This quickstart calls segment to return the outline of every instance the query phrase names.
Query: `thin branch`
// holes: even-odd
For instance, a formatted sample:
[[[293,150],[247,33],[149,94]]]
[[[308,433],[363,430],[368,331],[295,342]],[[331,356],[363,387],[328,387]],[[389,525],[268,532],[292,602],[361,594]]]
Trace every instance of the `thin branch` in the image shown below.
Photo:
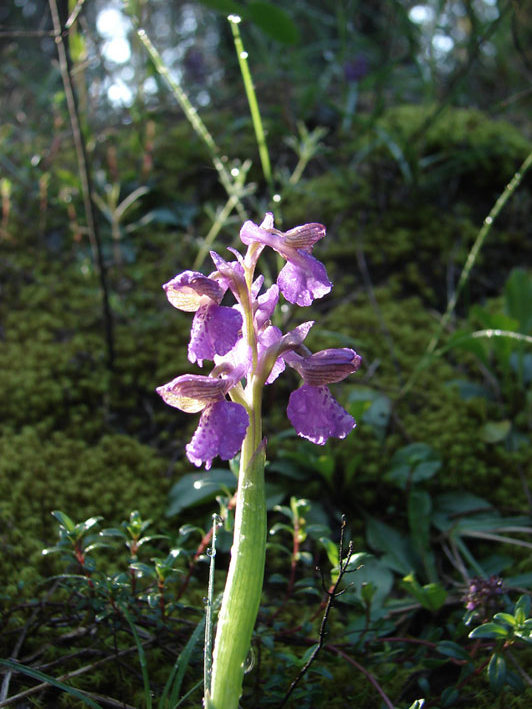
[[[341,582],[344,576],[348,571],[349,564],[353,553],[352,546],[352,542],[349,543],[346,556],[344,558],[344,539],[346,523],[345,517],[343,514],[340,533],[339,550],[339,570],[338,577],[331,591],[326,591],[328,597],[327,602],[320,626],[319,635],[319,640],[310,657],[291,684],[287,692],[279,705],[278,709],[282,709],[286,704],[294,690],[315,660],[318,654],[324,645],[327,632],[327,626],[330,612],[335,599],[344,592],[338,590]]]
[[[108,367],[112,370],[114,363],[114,341],[112,316],[109,301],[109,296],[104,259],[92,199],[92,188],[85,142],[81,128],[74,88],[69,69],[69,62],[58,10],[57,0],[49,0],[61,75],[63,83],[77,158],[79,175],[89,237],[94,255],[95,263],[99,276],[102,293],[102,301],[104,324],[106,338]]]

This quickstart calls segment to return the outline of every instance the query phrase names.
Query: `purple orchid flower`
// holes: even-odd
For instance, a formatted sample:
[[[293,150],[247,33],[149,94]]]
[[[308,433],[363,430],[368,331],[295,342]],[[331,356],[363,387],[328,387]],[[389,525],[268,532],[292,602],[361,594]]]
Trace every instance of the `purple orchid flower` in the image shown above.
[[[166,403],[188,413],[202,412],[198,426],[191,440],[186,447],[187,458],[198,467],[204,463],[206,471],[211,468],[213,458],[218,456],[223,460],[228,460],[234,457],[241,448],[249,422],[248,413],[242,404],[226,400],[226,393],[237,383],[241,370],[236,369],[223,378],[199,375],[185,374],[156,389]]]
[[[323,350],[304,358],[293,351],[285,356],[286,360],[302,377],[304,384],[290,395],[287,413],[289,419],[299,435],[321,446],[331,437],[344,438],[356,425],[354,420],[332,396],[326,384],[339,382],[351,373],[357,371],[361,363],[361,357],[349,348]]]
[[[248,220],[241,228],[241,239],[248,247],[245,258],[231,248],[237,259],[229,262],[213,251],[211,256],[217,270],[208,277],[198,272],[184,271],[164,286],[169,302],[181,310],[195,312],[189,347],[189,360],[202,366],[204,359],[214,360],[214,368],[209,376],[185,374],[156,389],[166,403],[189,413],[201,412],[199,424],[186,449],[189,460],[199,467],[203,462],[208,470],[217,455],[225,461],[235,456],[242,446],[252,416],[257,415],[248,393],[257,383],[270,384],[284,371],[287,363],[302,376],[303,385],[290,395],[287,411],[288,417],[299,435],[321,445],[330,437],[344,438],[355,426],[355,421],[332,396],[327,385],[340,381],[360,367],[361,359],[351,348],[329,349],[313,354],[303,344],[314,321],[302,323],[284,335],[271,321],[281,291],[292,304],[307,305],[331,290],[324,266],[311,255],[312,246],[326,234],[322,224],[310,223],[282,233],[273,228],[273,215],[267,214],[260,227]],[[279,252],[287,261],[274,285],[261,294],[264,279],[261,275],[252,280],[258,257],[267,244]],[[220,306],[227,289],[232,292],[237,302],[233,307]]]
[[[192,363],[197,362],[201,368],[205,359],[213,360],[215,354],[224,355],[232,349],[239,338],[242,325],[242,315],[233,308],[219,305],[227,288],[226,283],[222,285],[217,281],[198,272],[186,271],[178,275],[163,286],[169,301],[174,307],[187,312],[195,312],[191,330],[191,336],[188,348],[188,358]]]
[[[313,245],[319,240],[325,236],[326,230],[322,224],[311,223],[300,226],[283,233],[273,228],[273,216],[268,214],[260,227],[251,221],[246,221],[240,230],[240,238],[245,245],[256,243],[269,246],[278,252],[287,262],[278,275],[277,284],[281,292],[289,302],[302,306],[309,306],[314,299],[322,297],[331,291],[332,285],[328,278],[324,265],[311,255]]]

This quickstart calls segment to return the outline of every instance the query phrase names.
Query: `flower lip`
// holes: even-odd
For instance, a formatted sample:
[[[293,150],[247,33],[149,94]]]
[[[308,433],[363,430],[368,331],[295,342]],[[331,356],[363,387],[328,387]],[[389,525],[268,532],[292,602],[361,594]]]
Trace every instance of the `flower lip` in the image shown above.
[[[171,304],[178,309],[188,312],[195,312],[205,303],[212,302],[216,304],[220,303],[225,292],[224,288],[214,280],[198,272],[192,271],[184,271],[162,286],[165,291],[168,299]]]
[[[242,404],[223,400],[214,403],[206,408],[202,413],[198,426],[191,440],[186,447],[187,456],[192,463],[199,467],[204,463],[206,471],[211,468],[213,458],[218,456],[223,460],[228,460],[234,457],[241,448],[249,423],[249,415]]]
[[[331,436],[341,439],[345,438],[356,425],[354,420],[333,397],[326,386],[315,387],[305,383],[303,386],[291,393],[287,410],[287,414],[298,435],[305,438],[318,445],[323,445]]]
[[[341,381],[349,375],[359,369],[362,359],[354,350],[347,348],[330,348],[318,352],[306,357],[302,357],[294,353],[287,360],[291,367],[296,369],[306,384],[314,386],[321,386]]]

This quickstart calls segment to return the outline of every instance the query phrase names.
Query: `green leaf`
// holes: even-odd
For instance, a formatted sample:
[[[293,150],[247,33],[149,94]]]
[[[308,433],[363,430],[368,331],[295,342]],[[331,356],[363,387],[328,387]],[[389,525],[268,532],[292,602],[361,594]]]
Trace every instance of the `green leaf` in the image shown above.
[[[373,558],[367,558],[361,567],[349,576],[349,582],[350,586],[347,593],[339,598],[348,600],[349,592],[352,588],[358,599],[362,600],[364,595],[363,589],[370,585],[377,590],[372,597],[372,609],[379,608],[385,601],[393,586],[393,575],[387,567],[377,559]]]
[[[441,641],[437,643],[436,649],[439,653],[452,658],[462,660],[471,661],[471,657],[467,651],[462,647],[456,643],[451,641]]]
[[[481,362],[486,365],[488,362],[488,354],[485,342],[477,338],[473,338],[470,331],[464,330],[457,330],[447,339],[444,350],[457,349],[471,352],[478,357]]]
[[[446,383],[446,386],[457,388],[461,398],[466,401],[467,401],[473,398],[482,398],[490,401],[494,399],[493,392],[488,388],[479,384],[467,381],[468,380],[452,380]],[[475,340],[474,341],[479,342],[479,340]]]
[[[416,564],[408,540],[401,534],[384,523],[370,517],[367,524],[367,539],[370,546],[374,549],[385,553],[385,557],[381,560],[395,571],[404,575],[408,574],[416,568]]]
[[[531,608],[531,599],[529,595],[522,595],[515,604],[514,609],[515,616],[519,624],[521,624],[530,616]]]
[[[494,620],[499,621],[506,624],[511,627],[516,627],[517,621],[515,617],[509,613],[499,612],[493,616]]]
[[[504,440],[509,434],[511,427],[511,421],[507,420],[505,420],[498,422],[488,422],[481,427],[480,434],[481,439],[487,443],[498,443]]]
[[[496,695],[499,694],[506,681],[506,662],[504,656],[499,653],[494,653],[492,656],[488,665],[488,675],[491,689]]]
[[[292,45],[299,41],[300,35],[298,27],[287,13],[282,9],[273,3],[261,1],[252,2],[244,8],[241,14],[245,18],[250,20],[266,34],[283,44]]]
[[[501,639],[509,637],[510,631],[507,627],[493,622],[488,622],[474,629],[470,632],[468,637],[473,638],[482,638]]]
[[[441,693],[441,705],[444,707],[452,706],[455,703],[459,696],[459,691],[455,687],[449,686]]]
[[[466,515],[470,515],[474,513],[490,511],[493,509],[490,503],[482,498],[467,492],[449,492],[437,496],[434,501],[434,507],[433,522],[438,529],[446,532],[457,525],[458,521]]]
[[[175,516],[185,509],[211,500],[224,488],[234,491],[236,487],[237,481],[233,474],[228,470],[222,469],[214,469],[207,472],[195,472],[184,475],[171,489],[169,493],[169,504],[166,513],[167,517]]]
[[[505,308],[508,315],[518,321],[519,333],[527,334],[532,327],[532,278],[528,272],[520,268],[516,268],[512,272],[506,282],[504,291],[505,299]]]
[[[431,447],[423,443],[414,443],[404,447],[396,452],[392,459],[390,471],[386,474],[385,478],[394,483],[402,489],[406,488],[408,483],[415,483],[427,480],[434,476],[441,467],[442,463],[439,454]]]
[[[134,570],[139,577],[153,577],[155,574],[155,569],[147,564],[140,562],[134,562],[129,565],[130,568]]]
[[[332,567],[337,567],[339,563],[339,555],[338,544],[334,542],[330,539],[325,537],[321,537],[319,541],[322,543],[326,551],[329,562]]]
[[[408,515],[409,525],[416,549],[420,555],[424,555],[429,548],[429,541],[430,523],[432,507],[431,497],[427,492],[419,490],[413,490],[408,496]]]
[[[362,420],[367,423],[375,429],[375,433],[383,435],[388,425],[391,413],[391,400],[387,397],[383,395],[379,395],[372,403],[362,416]]]
[[[299,664],[303,667],[310,659],[320,646],[317,644],[313,644],[315,645],[310,646],[300,659]]]
[[[54,510],[51,514],[56,518],[62,527],[66,529],[67,532],[74,533],[76,525],[69,516],[62,512],[58,510]]]
[[[423,607],[434,613],[442,607],[447,597],[447,592],[440,584],[432,583],[421,586],[412,574],[403,577],[402,584],[409,592]]]
[[[422,587],[424,597],[423,606],[429,610],[435,612],[441,608],[444,604],[448,594],[441,584],[437,583],[429,583]]]

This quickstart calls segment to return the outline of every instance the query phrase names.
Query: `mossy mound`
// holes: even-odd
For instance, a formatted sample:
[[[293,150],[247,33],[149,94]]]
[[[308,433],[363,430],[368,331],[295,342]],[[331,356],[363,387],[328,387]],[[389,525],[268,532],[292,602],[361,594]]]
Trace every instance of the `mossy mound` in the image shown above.
[[[130,510],[138,509],[144,517],[163,515],[166,494],[169,487],[168,462],[154,450],[125,435],[106,435],[92,446],[80,439],[74,439],[60,432],[40,434],[37,428],[27,426],[19,432],[5,432],[0,439],[0,497],[2,501],[2,542],[1,567],[5,579],[4,594],[15,593],[18,584],[37,580],[40,575],[50,572],[48,557],[42,558],[42,549],[55,543],[57,539],[57,524],[50,514],[55,508],[64,511],[78,521],[97,515],[104,516],[106,525],[111,526],[128,517]]]

